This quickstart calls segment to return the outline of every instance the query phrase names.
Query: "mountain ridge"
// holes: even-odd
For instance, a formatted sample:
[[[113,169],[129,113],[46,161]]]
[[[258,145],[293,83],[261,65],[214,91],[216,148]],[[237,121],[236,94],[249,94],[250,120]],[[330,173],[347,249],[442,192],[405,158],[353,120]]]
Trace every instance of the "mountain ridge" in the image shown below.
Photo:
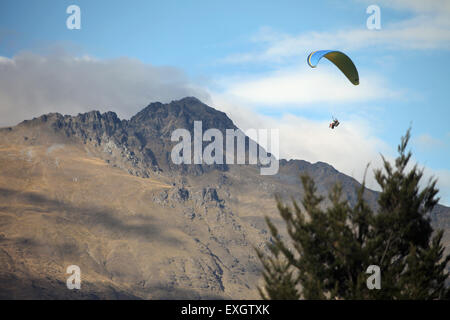
[[[170,141],[171,131],[176,128],[192,129],[193,121],[202,120],[205,129],[215,127],[221,130],[237,128],[226,114],[210,107],[195,98],[189,97],[166,104],[152,103],[128,120],[122,120],[113,112],[93,111],[73,116],[50,113],[0,130],[0,231],[0,297],[91,299],[124,299],[211,298],[256,299],[261,268],[253,247],[264,249],[271,236],[263,219],[267,214],[280,230],[284,230],[274,199],[276,194],[286,201],[301,200],[303,192],[299,175],[306,172],[315,179],[319,194],[325,196],[336,182],[341,182],[345,196],[352,204],[356,200],[355,191],[360,185],[354,178],[347,176],[324,162],[310,163],[304,160],[281,160],[278,175],[261,177],[257,166],[241,165],[187,165],[179,167],[170,162],[170,151],[174,143]],[[85,286],[79,293],[65,289],[65,268],[72,264],[80,265]],[[431,216],[434,226],[450,229],[450,209],[439,205]],[[367,189],[366,198],[372,206],[376,205],[377,193]],[[448,248],[448,230],[445,239]]]

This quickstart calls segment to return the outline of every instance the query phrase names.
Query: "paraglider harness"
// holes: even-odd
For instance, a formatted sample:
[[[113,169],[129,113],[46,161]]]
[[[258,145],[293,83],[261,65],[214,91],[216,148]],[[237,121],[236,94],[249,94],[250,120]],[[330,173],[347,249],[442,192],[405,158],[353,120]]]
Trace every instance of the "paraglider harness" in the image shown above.
[[[332,121],[329,126],[332,130],[333,129],[339,125],[340,124],[338,120],[333,117],[333,121]]]

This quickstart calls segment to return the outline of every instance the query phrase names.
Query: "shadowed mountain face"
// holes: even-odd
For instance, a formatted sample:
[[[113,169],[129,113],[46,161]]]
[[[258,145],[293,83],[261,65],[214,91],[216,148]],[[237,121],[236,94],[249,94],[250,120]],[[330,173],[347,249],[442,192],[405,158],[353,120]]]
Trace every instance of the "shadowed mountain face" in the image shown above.
[[[311,163],[300,160],[280,160],[279,174],[272,176],[261,176],[257,166],[239,165],[174,165],[169,154],[176,143],[170,140],[173,130],[183,128],[193,132],[194,121],[202,121],[203,129],[216,128],[223,132],[236,127],[226,114],[209,107],[195,98],[186,98],[168,104],[152,103],[129,120],[121,120],[112,112],[101,114],[95,111],[75,116],[64,116],[56,113],[25,121],[14,127],[0,129],[0,298],[7,299],[144,299],[223,298],[246,299],[258,298],[256,287],[260,280],[261,267],[253,248],[263,248],[270,237],[263,218],[266,214],[284,231],[274,200],[275,193],[286,199],[301,199],[302,191],[299,175],[307,172],[315,179],[319,193],[325,195],[337,181],[341,183],[346,197],[353,204],[359,183],[325,163]],[[450,208],[438,205],[432,216],[433,226],[449,230]],[[66,268],[75,264],[81,268],[81,290],[68,290]],[[375,208],[377,193],[367,190],[366,198]],[[450,243],[448,233],[443,237],[446,244]]]

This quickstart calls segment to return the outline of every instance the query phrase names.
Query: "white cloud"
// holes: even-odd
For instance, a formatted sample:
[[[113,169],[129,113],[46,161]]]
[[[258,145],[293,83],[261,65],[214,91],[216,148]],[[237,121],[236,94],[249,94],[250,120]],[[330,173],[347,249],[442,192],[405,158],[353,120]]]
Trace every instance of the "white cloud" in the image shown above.
[[[127,118],[133,115],[150,102],[156,101],[167,102],[187,96],[196,96],[201,99],[208,99],[206,90],[196,87],[181,70],[171,67],[158,67],[143,63],[138,60],[123,58],[107,60],[101,60],[88,56],[77,57],[66,54],[37,55],[26,51],[12,58],[0,57],[0,126],[12,125],[26,119],[46,113],[53,112],[72,114],[94,110],[117,112],[119,116]]]
[[[424,174],[426,178],[431,175],[432,176],[437,178],[437,186],[439,189],[438,197],[442,198],[441,199],[440,204],[447,205],[445,206],[450,206],[450,170],[444,170],[446,169],[439,170],[425,169],[425,174]],[[427,173],[430,172],[430,174]]]
[[[358,102],[389,97],[390,98],[399,96],[401,92],[395,92],[391,89],[389,89],[386,80],[374,75],[366,75],[363,82],[358,86],[354,86],[348,82],[338,69],[324,65],[319,72],[315,69],[304,67],[291,68],[248,79],[239,79],[233,78],[227,81],[223,81],[224,86],[228,86],[224,90],[227,95],[240,99],[244,102],[270,106],[275,107],[288,104],[299,106],[305,106],[310,103],[331,102],[331,103],[350,102]]]
[[[417,13],[431,13],[435,15],[445,16],[450,14],[450,2],[447,0],[431,0],[427,1],[421,0],[378,0],[377,3],[381,6],[385,6],[393,8],[399,10],[406,10],[413,11]],[[373,0],[365,0],[362,2],[369,3],[373,3]]]
[[[433,137],[430,134],[426,133],[420,135],[413,139],[414,144],[418,147],[420,151],[428,151],[432,149],[444,147],[446,145],[443,141]]]
[[[280,63],[292,58],[305,57],[314,49],[337,48],[344,51],[349,51],[372,47],[381,47],[385,49],[412,49],[417,50],[440,49],[450,49],[450,2],[446,0],[438,1],[403,1],[380,1],[382,30],[373,31],[363,27],[357,28],[345,28],[337,31],[319,32],[305,32],[295,35],[277,32],[267,27],[262,28],[250,41],[264,44],[266,48],[261,51],[249,52],[233,54],[223,59],[224,62],[233,63],[271,62]],[[409,10],[415,15],[411,18],[396,22],[389,22],[384,19],[383,12],[384,8],[392,8],[404,11]],[[368,3],[373,1],[364,1]]]
[[[14,60],[9,58],[0,56],[0,65],[7,65],[14,64]]]

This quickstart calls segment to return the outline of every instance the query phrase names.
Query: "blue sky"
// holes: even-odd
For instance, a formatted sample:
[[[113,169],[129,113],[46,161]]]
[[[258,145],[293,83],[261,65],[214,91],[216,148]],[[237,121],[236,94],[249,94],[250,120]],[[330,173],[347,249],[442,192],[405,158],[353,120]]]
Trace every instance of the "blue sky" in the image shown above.
[[[131,6],[127,1],[58,0],[48,1],[2,0],[0,4],[0,56],[9,79],[14,78],[18,87],[36,91],[30,104],[23,96],[16,100],[12,89],[0,91],[0,99],[3,103],[0,113],[4,125],[22,118],[35,116],[40,112],[54,111],[76,113],[88,108],[113,109],[125,118],[152,100],[169,100],[187,94],[199,95],[213,106],[227,112],[240,127],[270,126],[280,128],[281,154],[286,157],[328,162],[340,170],[360,180],[366,162],[379,166],[379,152],[393,158],[400,137],[412,123],[412,147],[416,161],[426,168],[427,175],[438,175],[443,203],[450,205],[450,111],[448,102],[450,95],[450,3],[444,0],[348,1],[133,1]],[[115,99],[100,98],[80,86],[72,103],[63,106],[47,94],[38,94],[44,90],[53,91],[55,84],[49,80],[47,89],[19,74],[19,65],[34,70],[37,79],[51,79],[61,85],[71,76],[94,79],[89,87]],[[361,86],[354,87],[326,60],[317,69],[308,69],[305,61],[309,52],[320,49],[334,49],[346,52],[359,68]],[[74,3],[81,8],[81,30],[66,29],[66,8]],[[381,9],[381,30],[368,30],[366,7],[376,3]],[[116,75],[135,85],[104,84],[111,76],[99,76],[105,64],[118,71]],[[343,125],[338,132],[329,132],[327,124],[332,115],[338,117]],[[37,66],[43,58],[53,69],[51,76]],[[11,117],[13,107],[6,104],[21,100],[25,107],[13,106],[18,113]],[[136,109],[125,104],[128,100],[136,104]],[[125,92],[117,93],[117,85]],[[31,104],[37,106],[33,109],[25,108]],[[59,90],[71,92],[71,87]]]

